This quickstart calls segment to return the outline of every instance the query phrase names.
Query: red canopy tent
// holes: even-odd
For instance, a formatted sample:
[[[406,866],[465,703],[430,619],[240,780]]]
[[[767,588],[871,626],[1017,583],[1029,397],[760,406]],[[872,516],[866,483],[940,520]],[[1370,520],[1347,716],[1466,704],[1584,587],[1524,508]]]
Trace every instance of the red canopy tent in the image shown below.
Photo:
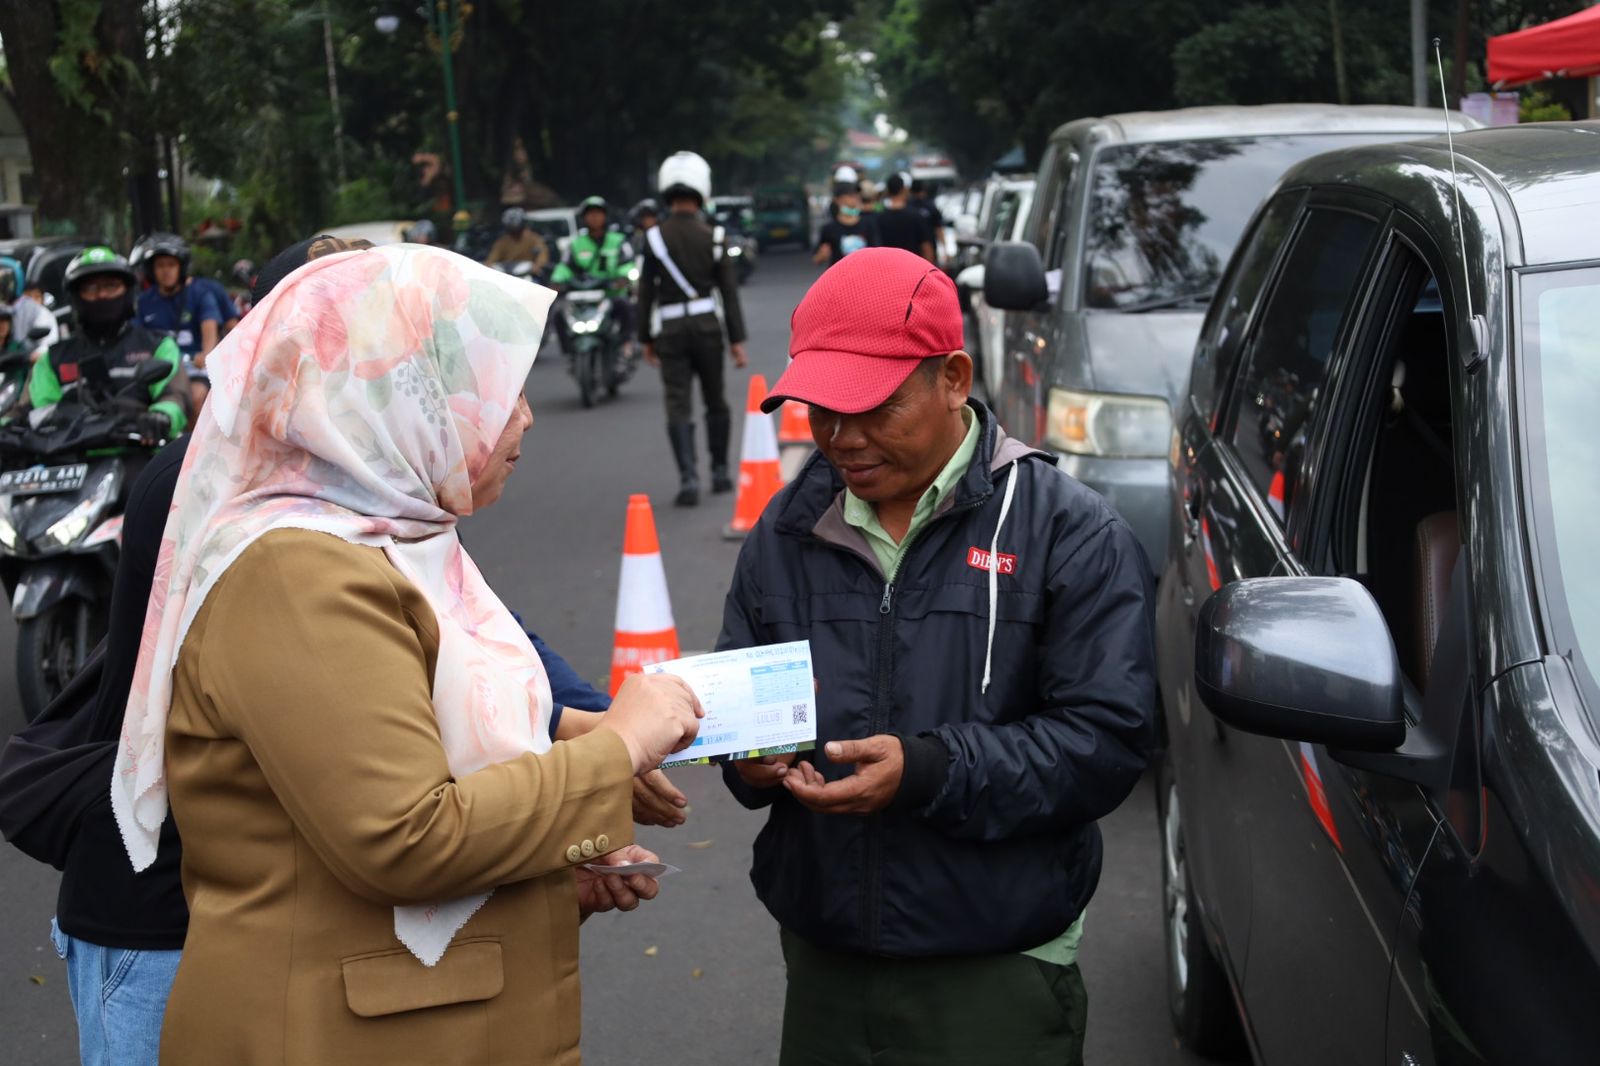
[[[1600,73],[1600,4],[1555,21],[1516,32],[1489,38],[1488,43],[1488,80],[1498,89],[1556,77],[1584,77]]]

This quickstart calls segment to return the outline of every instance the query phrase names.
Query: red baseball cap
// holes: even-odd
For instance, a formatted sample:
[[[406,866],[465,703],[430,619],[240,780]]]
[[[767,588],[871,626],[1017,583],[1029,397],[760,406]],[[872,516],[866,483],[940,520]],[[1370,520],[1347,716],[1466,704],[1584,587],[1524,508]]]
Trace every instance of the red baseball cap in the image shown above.
[[[922,360],[964,348],[963,322],[956,287],[947,275],[924,258],[900,248],[866,248],[850,254],[822,274],[802,300],[791,317],[790,363],[761,407],[769,413],[790,399],[846,414],[862,413],[883,404],[906,380]]]

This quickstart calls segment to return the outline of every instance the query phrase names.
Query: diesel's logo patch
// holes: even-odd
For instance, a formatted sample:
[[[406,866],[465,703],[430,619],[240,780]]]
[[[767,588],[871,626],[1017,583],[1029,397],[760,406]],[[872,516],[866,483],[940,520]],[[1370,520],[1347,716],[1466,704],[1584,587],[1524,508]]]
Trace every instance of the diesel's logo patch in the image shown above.
[[[991,568],[991,556],[989,552],[977,547],[970,547],[967,559],[967,564],[975,569],[985,572],[989,572]],[[1017,562],[1016,555],[1001,554],[997,555],[998,563],[997,572],[1002,575],[1009,575],[1014,574]]]

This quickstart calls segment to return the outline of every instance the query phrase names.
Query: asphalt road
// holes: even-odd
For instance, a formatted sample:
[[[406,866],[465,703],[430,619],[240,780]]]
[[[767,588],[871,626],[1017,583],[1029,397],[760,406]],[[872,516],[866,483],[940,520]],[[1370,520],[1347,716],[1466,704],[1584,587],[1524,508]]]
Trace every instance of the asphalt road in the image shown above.
[[[731,514],[731,500],[721,496],[692,511],[672,508],[675,474],[665,442],[659,378],[646,368],[612,403],[584,412],[560,358],[549,352],[531,374],[528,393],[537,418],[505,501],[467,523],[464,533],[478,562],[505,600],[583,673],[603,685],[607,671],[627,495],[648,492],[655,511],[681,643],[686,650],[710,648],[719,627],[722,596],[739,547],[719,535]],[[776,1063],[784,977],[775,926],[755,899],[747,878],[750,846],[761,819],[732,803],[712,771],[697,768],[674,773],[692,803],[689,824],[676,830],[643,829],[640,841],[683,870],[666,882],[659,900],[632,914],[598,916],[585,925],[583,940],[585,1058],[591,1066]],[[1104,825],[1105,869],[1089,918],[1081,956],[1091,1003],[1087,1058],[1092,1064],[1176,1064],[1202,1061],[1173,1049],[1166,1017],[1159,875],[1153,796],[1148,780]],[[57,876],[9,847],[0,851],[0,1064],[58,1066],[78,1061],[64,968],[47,941]],[[816,271],[802,255],[776,253],[766,258],[744,293],[754,371],[773,381],[786,360],[788,316]],[[0,612],[0,733],[7,736],[19,721],[10,677],[14,636],[8,615]],[[729,399],[741,408],[750,374],[730,372]]]

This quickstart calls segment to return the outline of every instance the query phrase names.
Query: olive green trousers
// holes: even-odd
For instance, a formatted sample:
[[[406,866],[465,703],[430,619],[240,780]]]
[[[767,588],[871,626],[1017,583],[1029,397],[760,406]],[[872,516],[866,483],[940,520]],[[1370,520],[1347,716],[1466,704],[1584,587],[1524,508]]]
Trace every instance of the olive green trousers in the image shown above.
[[[1021,954],[912,960],[877,958],[826,951],[783,929],[781,936],[788,977],[779,1066],[1081,1066],[1087,1015],[1087,994],[1078,965],[1060,966]]]

